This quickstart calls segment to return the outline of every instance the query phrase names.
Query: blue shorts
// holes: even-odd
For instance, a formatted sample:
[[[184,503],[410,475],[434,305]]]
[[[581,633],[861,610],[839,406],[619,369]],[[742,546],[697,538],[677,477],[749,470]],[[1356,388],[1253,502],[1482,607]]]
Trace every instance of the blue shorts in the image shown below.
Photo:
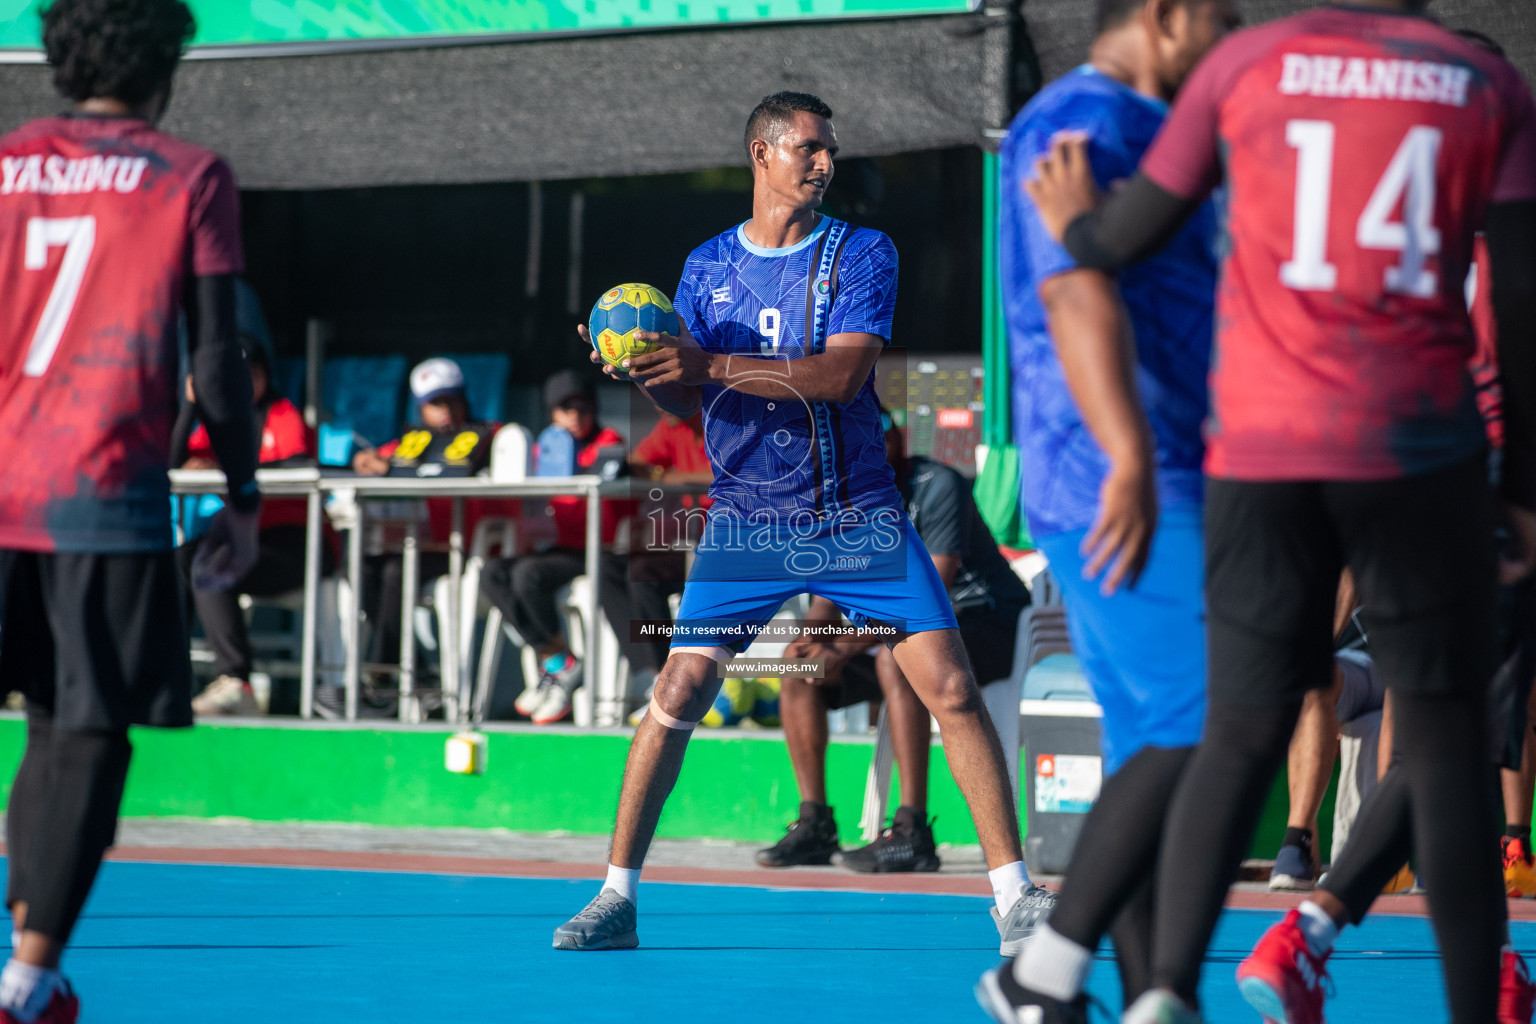
[[[855,627],[881,623],[901,633],[956,628],[956,619],[945,588],[924,545],[902,510],[890,509],[820,521],[809,518],[771,524],[730,515],[711,514],[694,557],[670,643],[672,647],[721,647],[739,652],[749,645],[785,602],[803,593],[824,597],[836,605]]]
[[[1197,745],[1201,737],[1206,703],[1206,636],[1203,591],[1203,542],[1200,506],[1176,506],[1162,511],[1147,566],[1134,589],[1121,588],[1110,598],[1100,594],[1100,581],[1083,579],[1084,559],[1079,550],[1087,529],[1063,532],[1035,538],[1065,596],[1070,637],[1090,686],[1103,711],[1103,751],[1106,775],[1114,772],[1143,747],[1174,748]]]

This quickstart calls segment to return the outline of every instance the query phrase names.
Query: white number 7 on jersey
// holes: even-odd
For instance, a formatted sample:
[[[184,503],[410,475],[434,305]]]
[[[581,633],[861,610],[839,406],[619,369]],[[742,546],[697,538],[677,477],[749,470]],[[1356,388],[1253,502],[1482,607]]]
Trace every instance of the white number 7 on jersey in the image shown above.
[[[92,215],[69,218],[30,218],[27,223],[24,266],[30,270],[43,270],[47,268],[49,247],[64,246],[65,250],[57,278],[46,302],[24,364],[24,374],[29,377],[41,377],[46,373],[59,345],[76,301],[94,245],[97,222]]]

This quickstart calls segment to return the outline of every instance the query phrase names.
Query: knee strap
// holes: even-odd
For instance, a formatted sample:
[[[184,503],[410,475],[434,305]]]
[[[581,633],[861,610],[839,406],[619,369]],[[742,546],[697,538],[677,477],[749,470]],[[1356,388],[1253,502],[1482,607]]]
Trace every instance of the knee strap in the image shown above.
[[[649,704],[648,714],[664,727],[680,731],[691,732],[698,726],[698,721],[686,722],[671,715],[661,708],[654,695]]]

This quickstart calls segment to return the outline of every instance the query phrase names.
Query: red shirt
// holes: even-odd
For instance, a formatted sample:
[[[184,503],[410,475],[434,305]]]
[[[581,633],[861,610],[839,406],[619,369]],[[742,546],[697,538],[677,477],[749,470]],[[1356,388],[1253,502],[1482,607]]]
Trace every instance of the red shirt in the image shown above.
[[[287,398],[279,398],[268,406],[262,430],[258,460],[260,465],[268,465],[292,458],[314,457],[316,450],[314,434],[305,422],[301,413]],[[276,526],[307,525],[306,501],[301,498],[264,498],[262,504],[259,523],[261,530]],[[206,427],[199,423],[188,441],[188,456],[216,459]]]
[[[685,473],[713,473],[704,438],[701,413],[695,413],[690,419],[672,422],[660,421],[633,450],[634,459],[649,465]],[[695,502],[694,495],[682,495],[683,507],[692,507]],[[712,501],[706,496],[701,496],[696,500],[700,508],[708,508]]]
[[[155,130],[135,118],[60,117],[37,120],[0,139],[0,449],[6,480],[0,491],[0,548],[42,551],[121,552],[163,550],[172,546],[167,472],[177,400],[177,326],[187,277],[238,273],[243,269],[237,192],[231,169],[215,154]]]
[[[1210,476],[1237,479],[1385,479],[1443,467],[1473,456],[1486,443],[1467,368],[1475,346],[1463,290],[1474,243],[1490,204],[1536,198],[1536,115],[1529,90],[1513,66],[1423,17],[1326,7],[1234,34],[1208,56],[1192,75],[1142,166],[1153,183],[1189,200],[1205,195],[1226,176],[1230,245],[1218,294],[1206,470]]]
[[[571,495],[560,495],[548,498],[548,507],[555,521],[557,535],[556,546],[564,548],[586,549],[587,502],[585,496]],[[603,500],[602,506],[601,540],[602,544],[613,544],[619,521],[636,512],[636,502],[629,500]],[[579,469],[587,469],[595,464],[600,447],[624,446],[624,438],[611,428],[603,427],[578,451],[576,461]]]

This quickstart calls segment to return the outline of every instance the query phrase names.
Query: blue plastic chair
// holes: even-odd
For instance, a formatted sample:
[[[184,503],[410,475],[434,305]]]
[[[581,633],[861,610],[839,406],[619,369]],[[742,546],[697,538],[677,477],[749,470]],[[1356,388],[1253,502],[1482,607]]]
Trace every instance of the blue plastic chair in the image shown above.
[[[401,405],[404,395],[407,370],[406,357],[397,354],[384,356],[339,357],[328,360],[324,368],[322,380],[322,404],[329,414],[327,419],[333,428],[352,430],[376,446],[398,437],[401,421]]]

